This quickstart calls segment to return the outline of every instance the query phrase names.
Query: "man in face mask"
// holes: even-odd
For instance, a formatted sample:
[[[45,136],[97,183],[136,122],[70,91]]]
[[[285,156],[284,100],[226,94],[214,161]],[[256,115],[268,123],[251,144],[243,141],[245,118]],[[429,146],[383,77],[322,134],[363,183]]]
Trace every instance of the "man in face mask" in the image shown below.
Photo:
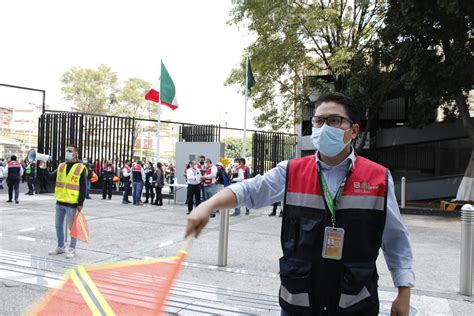
[[[210,213],[216,209],[227,209],[242,205],[257,209],[283,200],[283,214],[281,236],[283,256],[279,261],[281,282],[279,303],[282,308],[282,315],[378,315],[379,309],[376,261],[380,248],[384,250],[384,256],[398,294],[392,305],[392,315],[409,315],[410,288],[414,286],[415,279],[412,267],[412,253],[407,230],[402,222],[394,191],[393,180],[388,169],[356,154],[351,144],[360,130],[355,118],[355,108],[351,99],[340,93],[328,93],[322,95],[315,104],[313,123],[312,141],[317,150],[315,155],[282,162],[264,175],[231,185],[200,205],[188,216],[187,235],[194,232],[197,236],[208,222]]]
[[[66,258],[71,260],[75,255],[76,239],[72,237],[70,239],[69,248],[65,248],[64,223],[66,217],[67,227],[69,231],[77,212],[81,212],[87,191],[86,182],[87,173],[83,164],[78,162],[78,148],[74,145],[70,145],[66,148],[65,157],[65,163],[61,163],[55,171],[48,176],[51,178],[56,177],[55,195],[56,203],[55,225],[57,237],[57,247],[48,254],[55,255],[66,253]]]

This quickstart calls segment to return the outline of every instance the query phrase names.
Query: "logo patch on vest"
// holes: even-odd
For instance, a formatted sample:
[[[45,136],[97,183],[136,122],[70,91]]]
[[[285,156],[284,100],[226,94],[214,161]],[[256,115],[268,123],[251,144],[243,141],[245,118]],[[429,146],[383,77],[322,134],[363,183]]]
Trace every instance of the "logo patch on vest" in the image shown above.
[[[362,193],[367,194],[376,193],[379,189],[379,185],[370,185],[369,183],[365,182],[354,182],[354,192],[357,193]]]

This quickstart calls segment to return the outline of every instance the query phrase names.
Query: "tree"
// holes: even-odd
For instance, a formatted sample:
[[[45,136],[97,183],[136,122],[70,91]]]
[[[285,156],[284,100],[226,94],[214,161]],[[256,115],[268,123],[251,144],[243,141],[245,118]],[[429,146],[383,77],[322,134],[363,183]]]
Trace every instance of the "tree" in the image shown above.
[[[414,100],[409,112],[412,125],[420,125],[425,123],[427,118],[441,105],[448,118],[460,118],[469,136],[472,150],[470,160],[458,191],[456,200],[474,201],[474,128],[467,101],[468,91],[472,89],[474,83],[473,72],[474,61],[473,56],[474,41],[472,37],[474,10],[474,5],[473,1],[453,0],[438,0],[434,1],[422,0],[417,1],[405,0],[390,0],[386,21],[386,26],[382,34],[384,40],[391,50],[393,68],[404,88]]]
[[[80,68],[74,67],[65,72],[60,79],[62,86],[61,90],[64,95],[66,100],[72,101],[79,111],[84,112],[100,114],[105,114],[117,90],[117,75],[109,66],[101,65],[96,69]]]
[[[249,48],[253,68],[257,76],[257,83],[250,95],[253,101],[253,108],[260,111],[254,122],[260,128],[270,125],[272,129],[288,128],[293,122],[287,118],[292,117],[294,104],[302,104],[306,89],[302,74],[326,72],[334,82],[336,91],[346,91],[348,80],[357,61],[364,58],[380,27],[385,8],[385,1],[373,0],[338,0],[334,1],[328,0],[312,1],[296,0],[294,1],[236,1],[231,13],[232,19],[230,23],[237,25],[244,24],[256,38]],[[234,69],[225,84],[239,84],[242,88],[245,84],[244,67],[245,57],[243,57],[240,68]]]
[[[157,110],[158,106],[154,103],[145,100],[144,95],[150,90],[151,84],[148,82],[139,78],[128,78],[119,91],[116,100],[116,104],[111,109],[111,113],[114,115],[129,117],[157,119]]]
[[[354,67],[353,73],[348,80],[348,89],[347,93],[351,96],[357,108],[355,110],[356,113],[363,113],[363,116],[357,119],[366,120],[364,128],[361,134],[361,140],[355,151],[360,152],[364,145],[372,122],[378,120],[378,117],[382,110],[382,105],[390,98],[401,95],[400,86],[395,79],[395,75],[391,71],[387,71],[386,63],[387,63],[386,53],[381,51],[383,48],[377,40],[373,45],[369,54],[366,59],[361,59]]]
[[[242,138],[232,137],[228,137],[221,140],[224,142],[225,146],[225,155],[226,157],[235,159],[236,158],[241,158],[242,152]],[[246,157],[248,157],[252,156],[252,138],[247,136]]]

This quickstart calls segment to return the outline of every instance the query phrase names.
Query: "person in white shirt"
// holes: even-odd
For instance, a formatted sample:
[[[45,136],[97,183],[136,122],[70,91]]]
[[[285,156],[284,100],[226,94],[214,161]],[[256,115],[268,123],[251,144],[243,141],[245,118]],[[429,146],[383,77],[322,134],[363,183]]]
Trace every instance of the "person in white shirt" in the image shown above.
[[[3,180],[5,176],[5,167],[3,165],[4,162],[3,159],[0,159],[0,189],[3,189]]]
[[[188,186],[187,193],[188,210],[187,214],[189,215],[193,209],[194,200],[197,207],[201,202],[200,191],[201,177],[201,173],[198,167],[198,163],[195,161],[190,161],[190,168],[187,169],[186,174],[187,182]]]

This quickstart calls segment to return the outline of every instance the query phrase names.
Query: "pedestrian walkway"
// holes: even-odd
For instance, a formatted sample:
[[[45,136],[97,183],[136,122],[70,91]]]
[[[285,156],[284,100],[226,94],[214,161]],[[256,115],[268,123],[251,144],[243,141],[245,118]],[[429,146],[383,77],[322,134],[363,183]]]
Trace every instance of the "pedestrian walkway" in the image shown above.
[[[181,249],[186,222],[187,206],[170,203],[160,207],[147,205],[136,207],[121,204],[119,196],[113,196],[111,201],[102,201],[97,195],[86,201],[84,212],[89,222],[91,244],[78,243],[77,256],[69,261],[63,256],[47,256],[48,250],[55,247],[54,215],[54,199],[52,195],[22,196],[18,205],[3,203],[4,192],[0,191],[0,293],[2,300],[0,307],[0,315],[18,315],[45,293],[47,288],[55,287],[65,271],[77,264],[90,264],[173,256]],[[217,267],[217,256],[219,217],[211,220],[208,227],[193,244],[167,306],[168,313],[191,314],[244,314],[279,315],[278,298],[279,277],[278,272],[278,259],[281,255],[279,234],[281,219],[277,217],[268,217],[269,208],[250,211],[250,216],[242,215],[230,218],[228,267]],[[413,291],[411,306],[411,315],[474,315],[474,300],[458,294],[459,278],[460,231],[459,219],[411,215],[405,215],[404,219],[409,229],[413,245],[415,271],[417,278],[417,286]],[[380,282],[381,315],[389,315],[391,302],[396,294],[382,256],[378,262]]]

